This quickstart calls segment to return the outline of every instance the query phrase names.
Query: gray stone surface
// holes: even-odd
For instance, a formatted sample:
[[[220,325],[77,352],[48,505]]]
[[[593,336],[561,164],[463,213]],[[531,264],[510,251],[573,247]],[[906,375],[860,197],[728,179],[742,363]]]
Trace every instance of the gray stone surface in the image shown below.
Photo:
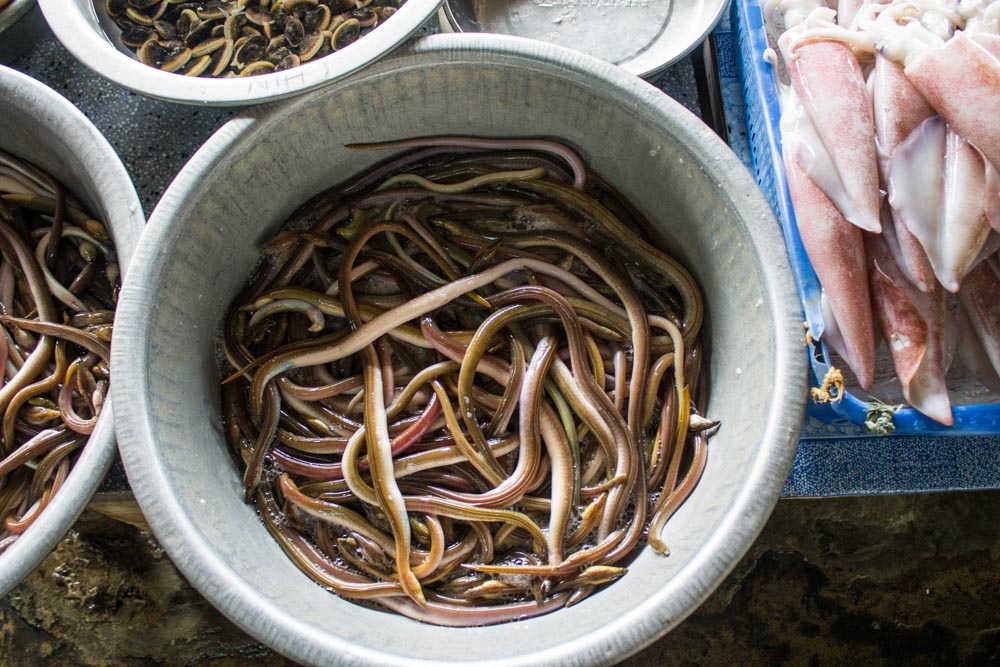
[[[1000,543],[994,518],[1000,514],[1000,492],[978,492],[817,500],[783,500],[747,556],[702,607],[674,631],[622,664],[626,667],[652,667],[660,665],[954,665],[983,666],[1000,664]],[[182,579],[147,532],[90,510],[36,572],[0,602],[0,662],[9,667],[55,666],[138,667],[194,665],[218,667],[292,664],[257,644],[221,617]],[[94,506],[121,518],[138,521],[126,498],[102,496]]]

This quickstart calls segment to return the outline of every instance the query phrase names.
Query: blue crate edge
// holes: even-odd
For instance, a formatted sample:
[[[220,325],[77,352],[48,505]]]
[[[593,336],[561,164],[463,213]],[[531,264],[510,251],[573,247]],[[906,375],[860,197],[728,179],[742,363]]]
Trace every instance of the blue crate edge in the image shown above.
[[[742,89],[754,177],[778,218],[784,236],[804,313],[804,320],[815,337],[821,338],[824,328],[820,304],[820,285],[799,237],[783,167],[779,124],[780,116],[778,93],[771,66],[763,57],[768,46],[759,0],[734,0],[731,6],[732,19],[739,53],[737,64]],[[984,435],[1000,433],[1000,404],[969,404],[953,406],[954,426],[944,426],[908,407],[901,408],[892,417],[893,433],[897,435]],[[810,400],[809,415],[825,423],[846,422],[862,427],[868,419],[871,403],[846,391],[840,401],[819,405]],[[810,352],[813,385],[817,387],[830,369],[827,345],[820,340]]]

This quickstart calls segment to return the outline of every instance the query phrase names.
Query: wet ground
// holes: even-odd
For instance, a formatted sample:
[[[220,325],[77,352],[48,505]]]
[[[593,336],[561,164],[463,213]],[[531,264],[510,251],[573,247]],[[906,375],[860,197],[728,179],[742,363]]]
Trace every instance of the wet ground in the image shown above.
[[[659,665],[832,665],[855,664],[1000,666],[1000,538],[996,519],[1000,514],[1000,492],[957,493],[812,500],[783,500],[748,555],[699,611],[655,644],[622,664],[631,667]],[[0,601],[0,662],[7,666],[62,665],[142,667],[168,665],[291,665],[229,624],[185,582],[148,532],[90,509],[38,570]],[[117,516],[139,524],[138,516]]]

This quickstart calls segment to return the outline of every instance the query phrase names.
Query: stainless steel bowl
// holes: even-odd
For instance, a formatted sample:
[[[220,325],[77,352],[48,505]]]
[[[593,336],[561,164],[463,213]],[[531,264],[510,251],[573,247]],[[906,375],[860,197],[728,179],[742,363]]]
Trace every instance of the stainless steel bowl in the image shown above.
[[[58,179],[109,227],[123,271],[130,260],[144,226],[144,215],[130,177],[114,150],[97,129],[74,105],[41,83],[16,71],[0,66],[0,149],[37,164]],[[63,486],[40,516],[19,539],[0,556],[0,595],[4,594],[40,563],[71,526],[97,488],[116,452],[111,402],[105,404],[95,429]]]
[[[182,169],[151,216],[120,301],[112,363],[120,447],[133,490],[158,539],[189,581],[226,615],[254,637],[301,663],[359,665],[606,665],[635,652],[680,622],[709,595],[750,546],[771,512],[790,468],[803,416],[807,380],[800,311],[779,227],[747,170],[713,132],[673,100],[616,67],[567,50],[524,39],[469,34],[432,36],[341,82],[276,106],[250,110],[221,128]],[[591,165],[654,221],[657,239],[691,268],[706,295],[712,417],[722,419],[701,483],[664,532],[672,554],[664,558],[647,549],[629,565],[629,574],[579,605],[508,625],[462,629],[435,627],[353,604],[321,589],[295,567],[242,498],[242,482],[223,437],[216,343],[221,318],[259,258],[259,247],[298,206],[322,190],[388,156],[346,149],[345,143],[445,134],[557,136],[580,148]]]
[[[13,0],[7,7],[0,11],[0,64],[11,62],[44,33],[45,23],[37,4],[35,0]]]
[[[409,0],[388,20],[367,36],[343,49],[290,70],[248,78],[220,79],[189,77],[160,71],[140,63],[130,51],[120,43],[115,25],[107,18],[104,0],[38,0],[49,26],[62,44],[80,61],[103,77],[143,95],[172,102],[213,106],[242,106],[276,101],[334,81],[380,58],[403,43],[434,14],[441,0]]]

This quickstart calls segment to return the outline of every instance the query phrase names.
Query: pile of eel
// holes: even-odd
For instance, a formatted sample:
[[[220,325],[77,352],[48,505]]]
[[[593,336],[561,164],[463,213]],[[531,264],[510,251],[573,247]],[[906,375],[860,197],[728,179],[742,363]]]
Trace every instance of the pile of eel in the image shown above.
[[[0,368],[0,412],[3,416],[0,431],[0,547],[2,553],[39,518],[66,480],[78,454],[93,431],[109,391],[110,373],[109,349],[119,284],[119,267],[108,232],[60,182],[31,163],[0,151],[0,335]]]
[[[288,556],[317,583],[338,594],[434,624],[460,626],[489,624],[530,617],[578,602],[626,572],[626,565],[646,543],[666,555],[662,526],[690,495],[707,464],[707,439],[719,424],[702,416],[706,397],[701,296],[688,270],[638,236],[649,224],[634,206],[592,172],[569,146],[546,140],[439,137],[351,147],[361,150],[394,150],[397,156],[307,202],[264,248],[263,262],[226,315],[222,345],[232,372],[222,385],[226,437],[244,470],[245,494]]]

